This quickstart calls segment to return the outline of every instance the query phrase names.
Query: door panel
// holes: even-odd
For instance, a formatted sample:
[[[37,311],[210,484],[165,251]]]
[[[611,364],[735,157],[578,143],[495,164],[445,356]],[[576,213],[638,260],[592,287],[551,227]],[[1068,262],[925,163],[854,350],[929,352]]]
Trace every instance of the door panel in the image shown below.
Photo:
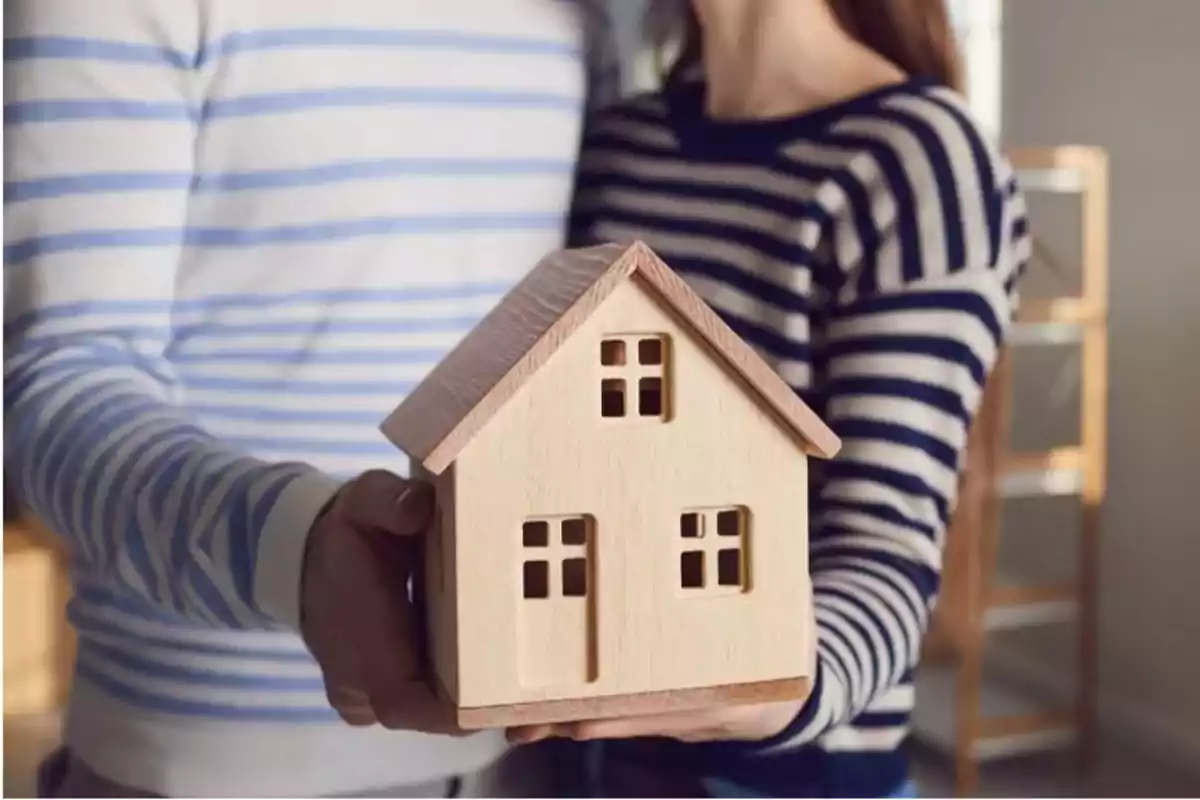
[[[594,565],[595,523],[586,516],[529,520],[523,528],[520,586],[522,595],[518,597],[519,673],[522,686],[530,689],[584,684],[596,680],[598,675],[595,620],[595,594],[597,588]]]
[[[595,638],[592,623],[591,604],[588,598],[558,598],[524,601],[520,630],[522,635],[520,672],[522,685],[528,688],[539,688],[587,683],[596,679]]]

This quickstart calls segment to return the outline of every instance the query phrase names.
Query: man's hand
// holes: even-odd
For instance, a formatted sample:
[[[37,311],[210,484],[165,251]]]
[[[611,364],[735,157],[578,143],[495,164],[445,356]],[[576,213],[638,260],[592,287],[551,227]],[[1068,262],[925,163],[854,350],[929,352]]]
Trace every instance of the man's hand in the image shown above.
[[[509,740],[515,743],[528,743],[551,737],[569,738],[576,740],[664,737],[686,742],[730,741],[757,741],[767,739],[781,732],[799,713],[804,700],[769,704],[726,707],[668,714],[586,721],[510,728],[507,732]]]
[[[435,502],[433,487],[379,470],[361,475],[342,489],[313,527],[308,539],[301,595],[303,637],[322,670],[329,702],[347,723],[358,726],[381,724],[389,728],[458,734],[448,709],[438,700],[429,682],[422,620],[409,595],[410,578],[419,577],[423,537],[434,520]]]

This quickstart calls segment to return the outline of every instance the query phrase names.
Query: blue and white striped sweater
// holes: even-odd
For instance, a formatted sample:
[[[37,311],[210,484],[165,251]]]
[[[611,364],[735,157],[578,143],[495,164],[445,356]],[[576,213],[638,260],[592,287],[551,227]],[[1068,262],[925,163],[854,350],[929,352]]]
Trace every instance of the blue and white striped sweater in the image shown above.
[[[562,244],[585,99],[613,78],[595,8],[577,0],[445,0],[405,3],[359,0],[248,3],[243,0],[19,0],[6,10],[5,362],[6,474],[29,504],[73,545],[75,593],[69,612],[79,634],[79,658],[66,739],[91,766],[112,779],[164,794],[306,795],[350,793],[477,768],[504,746],[495,734],[459,740],[344,727],[326,704],[318,672],[295,633],[302,536],[339,481],[366,468],[407,466],[376,430],[379,421],[534,262]]]
[[[1030,254],[1025,209],[1011,169],[979,132],[959,97],[929,81],[914,80],[798,117],[767,121],[719,122],[705,116],[702,84],[686,83],[609,108],[589,124],[580,171],[572,237],[577,244],[640,239],[648,243],[825,418],[844,442],[838,458],[814,468],[810,559],[818,628],[818,671],[813,695],[795,722],[772,742],[667,747],[616,744],[611,752],[670,763],[770,796],[889,796],[906,780],[901,752],[913,703],[912,676],[930,609],[937,596],[945,529],[956,498],[957,475],[969,425],[1015,307],[1014,284]]]

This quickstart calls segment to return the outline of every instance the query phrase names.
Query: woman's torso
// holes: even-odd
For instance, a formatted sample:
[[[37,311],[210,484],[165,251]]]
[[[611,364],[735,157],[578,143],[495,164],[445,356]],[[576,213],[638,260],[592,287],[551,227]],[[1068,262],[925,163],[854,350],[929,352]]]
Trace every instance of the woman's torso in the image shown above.
[[[701,84],[683,84],[623,103],[588,128],[571,236],[576,244],[640,239],[648,244],[819,413],[855,392],[882,391],[897,375],[887,349],[917,345],[880,340],[877,359],[866,342],[853,371],[869,377],[830,374],[831,352],[826,340],[839,311],[885,282],[892,287],[946,262],[951,270],[965,266],[958,252],[984,252],[994,243],[971,211],[981,200],[1012,193],[1010,168],[984,143],[957,95],[928,81],[914,79],[791,119],[725,124],[705,118]],[[906,781],[906,763],[901,751],[913,705],[913,675],[906,670],[891,687],[866,702],[862,711],[805,746],[756,755],[712,749],[614,743],[605,746],[615,770],[624,758],[641,770],[677,768],[685,785],[699,775],[721,776],[719,793],[727,795],[741,783],[745,796],[885,796],[899,791]],[[910,660],[899,641],[873,643],[877,652],[853,652],[858,668]],[[813,521],[821,516],[822,468],[815,462],[809,491]],[[887,551],[862,550],[861,559],[892,557]],[[864,494],[840,498],[870,505],[869,488]],[[870,337],[870,323],[858,320],[863,336]]]

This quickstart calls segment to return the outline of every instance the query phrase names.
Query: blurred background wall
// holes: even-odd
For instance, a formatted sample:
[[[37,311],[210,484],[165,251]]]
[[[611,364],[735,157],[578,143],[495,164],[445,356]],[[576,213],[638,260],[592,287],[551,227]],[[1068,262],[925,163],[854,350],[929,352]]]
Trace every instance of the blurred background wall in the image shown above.
[[[1200,78],[1196,31],[1200,30],[1200,2],[1192,0],[1005,0],[1003,12],[1002,126],[1006,146],[1085,144],[1107,148],[1111,161],[1111,236],[1109,487],[1103,514],[1100,697],[1102,723],[1107,733],[1132,747],[1147,749],[1195,769],[1200,762],[1200,582],[1200,493],[1189,476],[1200,452]],[[1075,438],[1075,397],[1052,398],[1047,387],[1071,388],[1060,379],[1073,367],[1059,362],[1018,369],[1013,437],[1026,441],[1067,443]],[[1014,509],[1008,520],[1005,560],[1021,571],[1053,570],[1069,562],[1073,536],[1061,536],[1066,514],[1033,507]],[[997,643],[1047,687],[1062,687],[1069,641],[1049,629]],[[1079,239],[1077,219],[1065,209],[1032,199],[1034,229],[1050,250],[1071,261],[1070,241]]]

